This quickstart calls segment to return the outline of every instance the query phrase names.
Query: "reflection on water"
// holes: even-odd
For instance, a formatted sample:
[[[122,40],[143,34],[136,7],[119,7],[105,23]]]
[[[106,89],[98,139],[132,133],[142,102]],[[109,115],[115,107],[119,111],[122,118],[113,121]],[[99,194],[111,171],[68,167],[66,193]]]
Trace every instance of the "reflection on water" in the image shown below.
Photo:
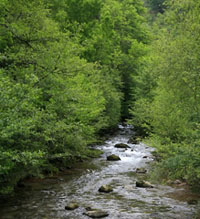
[[[135,181],[142,176],[135,173],[136,168],[145,167],[148,171],[148,163],[153,160],[151,155],[152,149],[141,143],[136,145],[132,144],[128,144],[131,148],[126,150],[114,148],[114,145],[118,143],[127,143],[131,134],[130,127],[119,126],[120,130],[118,134],[105,142],[105,144],[97,147],[105,152],[101,158],[79,165],[73,172],[69,170],[60,177],[52,178],[30,183],[12,199],[7,203],[1,203],[0,212],[0,218],[5,219],[30,219],[34,218],[43,219],[57,218],[74,219],[84,219],[89,218],[82,214],[88,206],[105,210],[109,212],[109,219],[135,219],[133,218],[142,219],[159,218],[190,219],[195,217],[193,217],[198,205],[189,205],[187,202],[189,197],[193,195],[183,188],[173,188],[168,186],[156,185],[153,189],[135,188]],[[104,184],[109,184],[113,186],[114,190],[112,193],[104,194],[98,192],[99,187]],[[65,210],[65,205],[72,201],[77,202],[81,207],[73,211],[69,211]],[[106,160],[106,155],[115,154],[121,157],[121,161],[110,162]],[[182,198],[176,198],[182,195]],[[147,158],[142,157],[147,156]]]

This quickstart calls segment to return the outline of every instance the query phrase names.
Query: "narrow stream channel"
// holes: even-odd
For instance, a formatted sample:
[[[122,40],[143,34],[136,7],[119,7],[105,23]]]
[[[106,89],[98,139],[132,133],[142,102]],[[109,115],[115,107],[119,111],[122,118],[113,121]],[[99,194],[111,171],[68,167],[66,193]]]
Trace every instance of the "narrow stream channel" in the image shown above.
[[[118,143],[127,143],[131,135],[131,131],[130,127],[119,126],[119,133],[105,142],[105,144],[97,147],[105,152],[101,158],[85,163],[79,164],[73,172],[54,178],[50,178],[35,182],[34,181],[21,190],[18,195],[6,203],[0,203],[0,218],[5,219],[48,219],[52,218],[79,219],[87,219],[90,217],[83,215],[86,207],[98,208],[107,211],[110,215],[106,218],[113,219],[149,219],[153,218],[166,219],[170,218],[179,219],[193,219],[199,205],[189,205],[187,202],[189,198],[194,196],[187,192],[185,188],[181,187],[174,187],[159,185],[155,185],[154,188],[138,188],[135,186],[137,179],[145,174],[135,174],[136,168],[145,168],[148,172],[149,163],[153,161],[153,157],[151,153],[153,149],[143,144],[128,144],[131,148],[126,150],[115,148],[114,145]],[[98,188],[106,183],[113,187],[114,191],[110,193],[99,193]],[[72,211],[65,210],[66,204],[73,201],[77,202],[81,206]],[[117,154],[121,159],[120,161],[107,161],[106,157],[111,154]]]

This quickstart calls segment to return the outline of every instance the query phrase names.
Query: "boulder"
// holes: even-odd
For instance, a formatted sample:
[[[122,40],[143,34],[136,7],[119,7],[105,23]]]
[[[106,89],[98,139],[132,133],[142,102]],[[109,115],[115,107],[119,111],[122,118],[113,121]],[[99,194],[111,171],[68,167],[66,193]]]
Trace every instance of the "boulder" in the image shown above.
[[[146,181],[137,181],[136,183],[136,187],[145,188],[154,188],[154,186],[148,182]]]
[[[111,156],[110,154],[107,158],[108,161],[117,161],[121,160],[119,156],[112,154]]]
[[[143,155],[143,158],[147,158],[149,157],[145,155],[144,157]]]
[[[96,209],[93,209],[89,210],[87,212],[83,213],[85,215],[92,218],[101,218],[109,216],[108,212]]]
[[[144,174],[148,171],[144,168],[137,168],[136,171],[136,173]]]
[[[130,148],[127,144],[122,143],[118,143],[117,145],[116,143],[114,147],[117,148],[121,148],[125,149]]]
[[[109,185],[102,185],[99,189],[98,191],[101,192],[108,193],[113,191],[113,188]]]
[[[73,210],[79,207],[79,205],[77,203],[73,202],[66,205],[68,206],[65,206],[65,209],[68,210]]]

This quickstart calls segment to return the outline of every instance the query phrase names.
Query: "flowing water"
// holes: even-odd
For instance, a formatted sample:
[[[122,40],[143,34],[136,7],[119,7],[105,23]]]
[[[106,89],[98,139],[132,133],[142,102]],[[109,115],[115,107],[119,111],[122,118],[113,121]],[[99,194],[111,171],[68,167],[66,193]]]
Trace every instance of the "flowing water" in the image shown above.
[[[52,218],[79,219],[88,219],[88,216],[82,215],[85,211],[85,207],[89,207],[101,209],[107,211],[110,215],[106,218],[113,219],[149,219],[153,218],[166,219],[170,218],[179,219],[186,219],[199,218],[194,216],[199,205],[190,205],[186,202],[192,198],[199,199],[199,197],[190,193],[185,187],[174,187],[159,185],[155,185],[154,188],[137,188],[135,185],[137,179],[143,177],[144,174],[136,174],[136,168],[144,167],[147,171],[153,159],[152,153],[153,149],[143,144],[128,144],[131,148],[126,150],[114,148],[114,145],[118,143],[127,143],[131,135],[131,131],[130,127],[119,126],[119,133],[105,142],[103,145],[97,147],[105,152],[101,158],[85,163],[78,164],[76,168],[58,177],[48,178],[39,182],[30,182],[8,202],[0,203],[0,218],[5,219],[48,219]],[[107,184],[112,186],[114,191],[110,193],[98,193],[99,186]],[[77,202],[81,206],[73,211],[65,210],[66,204],[73,201]],[[115,154],[121,157],[121,161],[107,161],[105,157],[111,154]]]

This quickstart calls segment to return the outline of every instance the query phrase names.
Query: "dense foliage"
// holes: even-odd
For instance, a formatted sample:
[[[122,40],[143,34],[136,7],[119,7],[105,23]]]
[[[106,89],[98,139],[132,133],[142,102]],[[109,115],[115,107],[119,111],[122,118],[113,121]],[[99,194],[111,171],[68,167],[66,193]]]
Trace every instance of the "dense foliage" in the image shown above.
[[[128,119],[142,134],[149,135],[152,145],[156,147],[163,160],[158,166],[159,172],[156,174],[160,177],[185,180],[192,184],[197,185],[200,179],[200,81],[199,70],[200,20],[199,11],[200,1],[190,0],[181,1],[157,0],[146,1],[138,0],[38,0],[1,0],[0,5],[0,194],[10,193],[21,179],[28,176],[41,176],[46,172],[51,173],[76,157],[92,155],[87,146],[97,141],[98,135],[106,130],[116,127],[120,119]],[[143,3],[149,7],[148,17]],[[149,18],[149,28],[144,17]]]
[[[146,0],[146,2],[152,11],[156,13],[163,13],[165,8],[165,1],[167,0]]]
[[[153,28],[154,39],[150,48],[150,52],[146,62],[146,66],[141,74],[141,78],[140,83],[142,88],[138,90],[138,99],[133,104],[131,112],[133,116],[132,123],[146,131],[151,137],[151,141],[163,158],[162,162],[159,166],[160,174],[165,178],[169,178],[174,179],[179,178],[188,182],[194,185],[199,185],[200,175],[200,88],[199,60],[200,58],[199,49],[200,41],[200,19],[199,12],[200,0],[189,0],[181,1],[177,0],[175,1],[166,1],[167,8],[164,14],[158,16]]]
[[[0,194],[10,193],[18,181],[27,176],[38,176],[46,172],[56,171],[55,162],[60,162],[60,165],[65,165],[65,162],[73,157],[82,155],[87,152],[87,146],[96,140],[98,133],[109,128],[115,127],[122,117],[128,117],[128,107],[131,97],[130,93],[134,85],[133,75],[137,76],[141,65],[141,59],[146,53],[145,47],[149,40],[143,16],[145,10],[141,0],[101,0],[33,0],[0,0],[0,7],[0,146]]]

